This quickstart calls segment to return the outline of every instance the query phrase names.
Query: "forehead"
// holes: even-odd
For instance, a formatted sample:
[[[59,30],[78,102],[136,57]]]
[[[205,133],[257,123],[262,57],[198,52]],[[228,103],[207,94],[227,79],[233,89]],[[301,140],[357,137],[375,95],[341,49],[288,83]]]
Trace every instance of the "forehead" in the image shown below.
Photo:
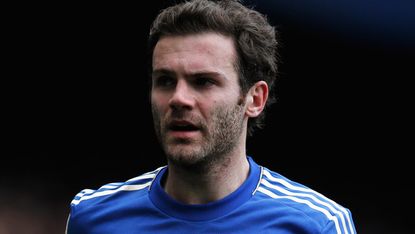
[[[178,63],[182,65],[203,66],[212,66],[217,67],[233,65],[236,58],[236,51],[233,39],[229,37],[220,34],[209,32],[210,33],[205,33],[175,36],[163,36],[156,45],[153,55],[153,69],[162,66],[173,63]]]

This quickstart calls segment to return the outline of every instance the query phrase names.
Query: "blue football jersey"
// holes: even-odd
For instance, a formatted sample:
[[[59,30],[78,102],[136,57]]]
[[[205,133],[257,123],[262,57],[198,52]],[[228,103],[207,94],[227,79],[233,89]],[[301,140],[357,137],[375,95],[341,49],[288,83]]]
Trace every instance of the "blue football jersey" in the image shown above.
[[[305,186],[290,180],[277,173],[256,164],[251,157],[248,157],[250,168],[249,176],[246,180],[237,190],[220,200],[206,204],[190,205],[181,203],[171,198],[162,188],[161,181],[169,167],[161,167],[156,170],[121,183],[110,183],[96,190],[86,189],[77,194],[71,203],[71,212],[68,220],[67,229],[67,234],[119,234],[154,233],[275,233],[284,234],[321,233],[352,234],[356,233],[350,211],[319,193]]]

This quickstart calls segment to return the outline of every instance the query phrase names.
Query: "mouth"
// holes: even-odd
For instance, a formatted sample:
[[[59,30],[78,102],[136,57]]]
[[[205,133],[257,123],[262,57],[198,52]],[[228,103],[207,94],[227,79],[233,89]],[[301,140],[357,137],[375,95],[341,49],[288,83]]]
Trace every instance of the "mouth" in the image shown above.
[[[185,131],[183,132],[190,131],[196,131],[200,129],[193,125],[171,125],[170,127],[169,125],[169,130],[174,131]]]
[[[196,135],[201,129],[199,126],[191,122],[187,121],[171,121],[167,126],[167,128],[170,134],[172,134],[173,137],[180,138],[188,138],[195,137],[195,133]]]
[[[168,125],[168,129],[172,131],[196,131],[200,129],[197,125],[187,121],[173,121],[169,124]]]

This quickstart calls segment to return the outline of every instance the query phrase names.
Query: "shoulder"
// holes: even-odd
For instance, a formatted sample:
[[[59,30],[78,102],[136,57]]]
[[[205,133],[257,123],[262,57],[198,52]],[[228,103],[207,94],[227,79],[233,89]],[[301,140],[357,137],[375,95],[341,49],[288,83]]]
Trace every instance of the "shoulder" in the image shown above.
[[[336,231],[336,233],[355,233],[350,211],[322,194],[304,185],[291,180],[281,175],[266,168],[263,168],[262,173],[261,180],[257,189],[257,196],[268,205],[284,213],[285,216],[291,216],[298,217],[298,222],[307,222],[307,225],[313,225],[319,230],[326,230],[331,229]]]
[[[128,216],[134,208],[146,209],[151,205],[149,201],[148,194],[149,188],[159,172],[164,167],[161,167],[153,171],[141,175],[123,182],[112,183],[106,184],[95,190],[91,189],[85,189],[76,194],[71,203],[70,212],[67,224],[67,233],[102,233],[102,230],[106,230],[107,233],[115,231],[120,223],[116,220],[128,220]]]
[[[141,194],[145,194],[157,174],[163,167],[161,167],[153,171],[146,173],[123,182],[110,183],[106,184],[95,190],[93,189],[84,189],[75,195],[75,196],[71,202],[72,209],[79,209],[79,207],[84,207],[93,206],[97,204],[107,203],[113,201],[118,201],[124,199],[125,196],[129,196],[127,192],[134,192],[134,196]]]

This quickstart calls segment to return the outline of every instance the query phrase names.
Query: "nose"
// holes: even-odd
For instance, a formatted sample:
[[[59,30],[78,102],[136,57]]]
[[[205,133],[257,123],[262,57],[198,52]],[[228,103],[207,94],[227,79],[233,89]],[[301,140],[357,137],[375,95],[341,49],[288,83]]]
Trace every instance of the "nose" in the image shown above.
[[[186,81],[182,80],[178,80],[172,96],[171,97],[169,101],[169,106],[173,109],[192,109],[192,108],[194,104],[194,97],[192,94],[191,89],[186,82]]]

